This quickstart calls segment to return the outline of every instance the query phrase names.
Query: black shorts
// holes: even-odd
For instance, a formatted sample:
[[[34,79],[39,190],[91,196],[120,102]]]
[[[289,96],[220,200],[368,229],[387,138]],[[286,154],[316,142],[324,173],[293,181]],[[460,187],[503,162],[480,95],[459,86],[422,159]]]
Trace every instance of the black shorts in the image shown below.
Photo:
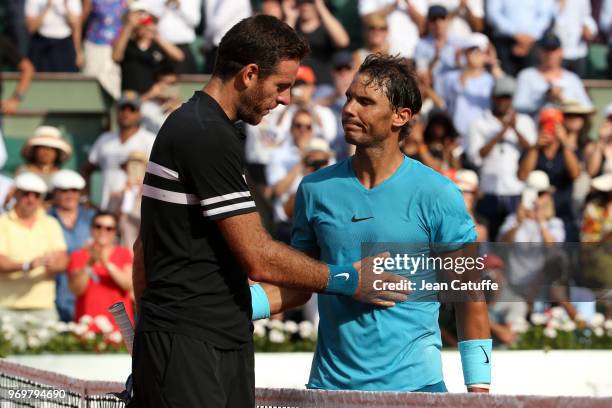
[[[255,406],[254,397],[254,355],[252,343],[246,344],[241,350],[222,350],[202,341],[178,334],[165,332],[140,332],[135,336],[132,365],[136,406],[140,408],[251,408]]]

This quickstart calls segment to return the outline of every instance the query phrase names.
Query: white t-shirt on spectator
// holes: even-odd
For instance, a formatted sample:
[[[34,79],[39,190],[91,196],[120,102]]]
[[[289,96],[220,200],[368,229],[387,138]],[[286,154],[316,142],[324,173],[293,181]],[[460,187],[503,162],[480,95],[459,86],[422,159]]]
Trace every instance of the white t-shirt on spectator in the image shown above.
[[[93,164],[99,166],[102,172],[102,197],[100,207],[106,209],[112,193],[124,191],[126,180],[126,174],[120,167],[127,159],[130,153],[136,151],[145,152],[147,158],[148,158],[155,139],[155,135],[141,127],[137,132],[128,139],[125,143],[121,143],[118,132],[107,132],[101,135],[96,141],[90,151],[88,160]]]
[[[471,34],[472,30],[467,20],[468,19],[462,15],[452,18],[449,28],[448,34],[451,36],[465,38]],[[467,0],[467,6],[474,16],[480,18],[484,18],[485,13],[484,8],[484,0]],[[459,0],[429,0],[429,6],[436,5],[440,5],[446,8],[449,15],[455,11],[459,6],[461,1]]]
[[[204,36],[204,45],[210,48],[218,46],[222,38],[228,30],[241,20],[252,15],[252,8],[249,0],[206,0],[205,4],[206,8],[206,22]]]
[[[43,19],[41,25],[38,30],[39,34],[48,38],[61,39],[71,36],[72,30],[66,16],[66,9],[64,5],[64,0],[52,0],[52,6]],[[47,5],[48,0],[26,0],[25,7],[25,13],[27,17],[36,17],[40,15]],[[82,11],[81,0],[67,0],[68,8],[73,15],[81,15]]]
[[[417,43],[420,37],[418,27],[409,15],[405,3],[401,2],[399,7],[388,15],[387,19],[389,28],[389,41],[391,54],[399,54],[408,58],[412,58]],[[359,0],[359,14],[362,16],[378,11],[389,5],[396,3],[396,0]],[[428,8],[427,0],[411,0],[411,3],[421,15],[426,16]]]
[[[484,117],[474,122],[470,128],[468,136],[466,153],[470,160],[479,168],[480,178],[479,188],[483,193],[504,196],[520,195],[524,187],[524,183],[519,180],[517,176],[519,160],[522,152],[518,137],[513,129],[509,129],[505,132],[503,141],[495,145],[487,157],[481,158],[479,150],[496,137],[503,127],[502,122],[489,111],[484,114]],[[528,115],[516,114],[516,128],[530,144],[535,144],[537,137],[537,131],[533,120]]]
[[[148,0],[151,4],[152,9],[159,13],[158,30],[162,38],[174,44],[181,44],[192,43],[196,38],[195,29],[201,20],[202,0],[180,0],[177,7],[169,7],[166,0]]]

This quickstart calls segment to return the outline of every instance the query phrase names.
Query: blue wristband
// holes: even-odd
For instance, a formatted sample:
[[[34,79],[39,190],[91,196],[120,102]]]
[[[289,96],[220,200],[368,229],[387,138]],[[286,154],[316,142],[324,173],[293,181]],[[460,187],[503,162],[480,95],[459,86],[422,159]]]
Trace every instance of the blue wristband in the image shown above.
[[[346,295],[351,296],[355,294],[359,281],[359,272],[351,265],[346,266],[332,265],[328,265],[329,269],[329,276],[327,286],[322,293],[331,294]]]
[[[258,284],[250,285],[250,289],[252,301],[252,321],[253,321],[270,317],[270,306],[268,298],[262,286]]]
[[[470,340],[460,341],[458,344],[462,365],[465,385],[468,386],[475,384],[491,384],[491,365],[492,343],[492,339],[479,339],[477,340]]]

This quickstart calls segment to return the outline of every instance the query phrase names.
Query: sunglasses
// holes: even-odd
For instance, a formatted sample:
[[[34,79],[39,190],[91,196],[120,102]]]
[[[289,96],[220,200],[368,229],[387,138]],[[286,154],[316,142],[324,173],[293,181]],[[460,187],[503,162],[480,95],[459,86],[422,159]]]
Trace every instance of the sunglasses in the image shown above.
[[[294,123],[293,126],[294,128],[299,129],[311,130],[312,129],[312,125],[310,124],[298,123]]]
[[[136,112],[138,109],[132,105],[126,104],[125,105],[119,106],[118,110],[121,111],[128,110],[131,112]]]
[[[387,31],[388,29],[388,27],[386,26],[377,26],[373,25],[371,26],[367,26],[368,30],[373,31]]]
[[[40,198],[41,197],[41,193],[32,191],[25,191],[21,190],[20,192],[21,196],[26,197],[32,195],[36,198]]]
[[[80,190],[75,188],[70,188],[66,189],[58,189],[59,192],[80,192]]]
[[[115,226],[111,226],[100,224],[95,223],[97,224],[94,224],[94,229],[99,230],[104,230],[108,232],[111,232],[116,230],[116,228]]]

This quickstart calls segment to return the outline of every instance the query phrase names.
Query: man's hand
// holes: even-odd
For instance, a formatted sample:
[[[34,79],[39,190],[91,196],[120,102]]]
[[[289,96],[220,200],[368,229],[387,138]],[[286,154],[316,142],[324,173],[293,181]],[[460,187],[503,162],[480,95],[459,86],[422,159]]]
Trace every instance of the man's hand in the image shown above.
[[[7,115],[12,114],[14,114],[17,110],[20,103],[19,99],[15,98],[12,98],[2,101],[1,105],[1,109],[2,113]]]
[[[381,274],[374,273],[373,268],[374,258],[385,258],[389,256],[389,253],[383,253],[357,261],[353,265],[359,273],[359,282],[357,290],[353,298],[359,301],[383,307],[392,307],[396,303],[406,301],[410,292],[408,289],[399,289],[403,287],[408,287],[408,279],[392,273],[384,272]],[[392,290],[381,290],[389,287],[385,285],[391,286]]]

